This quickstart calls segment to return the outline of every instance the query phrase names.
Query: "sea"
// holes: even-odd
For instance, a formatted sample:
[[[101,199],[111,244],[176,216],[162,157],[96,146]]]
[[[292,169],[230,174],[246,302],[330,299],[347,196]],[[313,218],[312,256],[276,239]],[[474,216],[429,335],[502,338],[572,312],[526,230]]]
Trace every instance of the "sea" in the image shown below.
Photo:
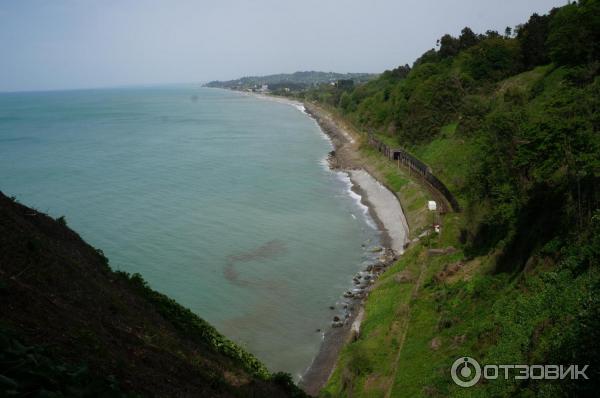
[[[300,105],[271,100],[247,94],[189,85],[37,92],[0,93],[0,192],[53,217],[65,216],[68,225],[109,258],[111,268],[142,275],[154,289],[168,295],[214,325],[219,331],[257,356],[271,370],[291,373],[298,381],[316,355],[333,316],[341,314],[342,294],[352,286],[352,276],[373,259],[372,247],[379,245],[380,235],[346,174],[328,169],[326,159],[333,146]]]

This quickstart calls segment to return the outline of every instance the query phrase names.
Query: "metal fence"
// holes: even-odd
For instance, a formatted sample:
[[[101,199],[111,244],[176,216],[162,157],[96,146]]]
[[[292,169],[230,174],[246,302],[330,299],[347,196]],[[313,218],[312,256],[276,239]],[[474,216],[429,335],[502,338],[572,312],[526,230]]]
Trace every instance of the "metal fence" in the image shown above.
[[[389,159],[395,161],[420,175],[430,186],[439,192],[450,205],[455,212],[460,212],[460,207],[456,199],[445,185],[431,172],[431,168],[424,163],[401,148],[392,148],[387,145],[370,134],[368,137],[368,143]]]

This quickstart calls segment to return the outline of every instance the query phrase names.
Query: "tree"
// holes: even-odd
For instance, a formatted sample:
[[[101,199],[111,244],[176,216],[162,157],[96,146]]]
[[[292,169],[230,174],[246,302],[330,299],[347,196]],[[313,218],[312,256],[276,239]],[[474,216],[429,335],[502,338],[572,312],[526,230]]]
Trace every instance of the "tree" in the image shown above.
[[[411,69],[409,65],[405,64],[406,65],[401,65],[396,68],[392,70],[387,70],[383,72],[382,77],[385,79],[402,79],[406,78]]]
[[[485,36],[488,38],[497,38],[501,36],[497,31],[493,30],[488,30],[485,32]]]
[[[541,16],[535,13],[529,18],[528,22],[519,27],[517,34],[517,39],[521,46],[524,66],[527,69],[540,65],[546,64],[550,61],[548,55],[548,51],[546,43],[548,37],[550,16],[546,15]]]
[[[461,50],[469,48],[475,45],[479,42],[479,40],[476,34],[468,27],[464,27],[461,32],[461,34],[459,37],[459,45]]]
[[[439,41],[440,47],[439,51],[439,55],[443,58],[451,57],[457,55],[460,50],[460,45],[459,40],[448,34],[445,34]]]
[[[577,65],[600,60],[600,0],[580,0],[580,3],[572,3],[559,9],[550,21],[549,33],[547,43],[551,60],[560,65]]]
[[[411,69],[409,65],[407,64],[399,66],[391,71],[393,76],[399,79],[401,79],[406,78]]]
[[[432,48],[424,53],[418,58],[417,58],[413,64],[413,68],[421,64],[430,63],[434,63],[439,61],[439,53]]]

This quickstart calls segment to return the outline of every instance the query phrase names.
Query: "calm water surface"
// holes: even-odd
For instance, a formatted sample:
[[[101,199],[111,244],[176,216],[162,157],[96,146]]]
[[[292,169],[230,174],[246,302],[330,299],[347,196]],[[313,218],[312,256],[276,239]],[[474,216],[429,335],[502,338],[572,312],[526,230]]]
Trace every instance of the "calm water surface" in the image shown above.
[[[0,191],[55,217],[65,215],[69,225],[91,244],[103,250],[114,268],[142,274],[152,287],[178,300],[262,359],[271,369],[289,372],[298,377],[309,366],[322,340],[317,330],[326,328],[335,312],[328,309],[351,284],[351,277],[371,255],[363,248],[376,244],[378,237],[364,209],[349,192],[349,183],[345,175],[329,171],[322,162],[331,147],[313,120],[293,106],[226,91],[186,86],[0,94]]]

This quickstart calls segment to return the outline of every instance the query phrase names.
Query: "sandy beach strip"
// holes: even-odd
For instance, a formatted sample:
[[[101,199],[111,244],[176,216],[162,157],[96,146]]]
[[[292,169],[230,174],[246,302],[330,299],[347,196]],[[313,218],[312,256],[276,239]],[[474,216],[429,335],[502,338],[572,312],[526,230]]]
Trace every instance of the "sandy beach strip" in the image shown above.
[[[338,124],[331,114],[312,104],[305,102],[304,107],[305,112],[317,121],[322,131],[330,138],[335,150],[329,160],[329,164],[332,169],[348,173],[353,186],[352,190],[361,196],[361,202],[368,207],[370,214],[377,224],[382,234],[382,246],[393,250],[396,255],[402,254],[409,235],[409,228],[401,205],[396,195],[365,170],[367,165],[359,153],[359,138],[355,137],[346,129]],[[308,394],[316,396],[326,384],[334,370],[340,353],[346,343],[360,333],[361,322],[364,315],[364,298],[353,298],[348,302],[349,316],[342,327],[328,329],[325,333],[324,339],[319,351],[313,362],[301,378],[299,384]],[[366,289],[367,296],[370,287]]]
[[[393,250],[396,256],[401,255],[408,240],[409,228],[401,205],[397,196],[365,170],[365,161],[359,154],[359,139],[344,127],[339,125],[331,114],[308,102],[303,103],[296,100],[257,93],[243,93],[261,99],[292,105],[315,120],[321,129],[330,140],[335,150],[328,160],[330,169],[348,173],[352,184],[352,190],[361,197],[361,202],[368,207],[371,216],[381,232],[381,243],[384,248]],[[326,384],[335,368],[341,350],[351,337],[359,334],[362,320],[364,316],[364,298],[346,298],[348,315],[342,327],[330,327],[324,334],[324,339],[317,355],[298,383],[308,394],[316,396]],[[369,287],[365,291],[368,295]]]
[[[359,168],[359,170],[348,170],[352,183],[359,186],[363,193],[363,201],[375,214],[377,220],[381,223],[380,227],[389,237],[389,246],[398,256],[404,252],[404,246],[408,239],[408,225],[401,206],[396,196],[366,171]]]

